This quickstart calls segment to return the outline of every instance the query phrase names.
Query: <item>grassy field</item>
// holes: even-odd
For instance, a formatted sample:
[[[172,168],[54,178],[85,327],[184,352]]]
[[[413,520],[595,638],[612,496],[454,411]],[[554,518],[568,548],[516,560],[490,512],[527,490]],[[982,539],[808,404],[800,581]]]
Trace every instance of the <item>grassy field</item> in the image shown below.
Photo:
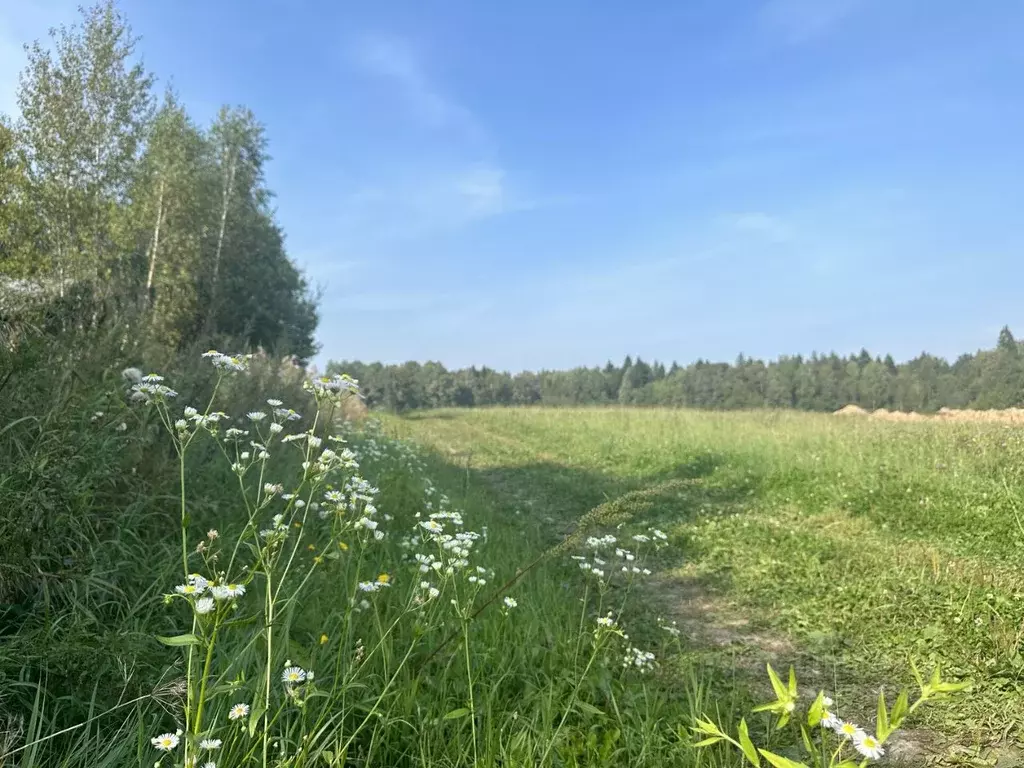
[[[1014,727],[1021,714],[1018,642],[1024,592],[1015,569],[1022,535],[1016,512],[1021,448],[1016,432],[992,425],[894,424],[791,414],[709,414],[648,410],[489,410],[430,412],[355,424],[339,419],[353,384],[340,378],[309,380],[267,359],[190,354],[158,366],[163,377],[109,365],[113,356],[77,343],[60,350],[43,343],[20,348],[4,391],[15,417],[0,424],[0,760],[1,768],[340,768],[386,766],[735,768],[740,765],[854,768],[854,742],[818,724],[815,693],[834,695],[836,714],[881,734],[903,715],[897,689],[925,690],[927,702],[884,744],[888,760],[915,767],[934,754],[975,765],[1016,764]],[[944,682],[911,685],[911,659],[926,673],[941,664],[946,680],[974,679],[971,695],[930,705]],[[766,683],[769,662],[784,675],[794,665],[800,683]],[[876,716],[879,688],[885,688],[886,716]],[[774,711],[751,716],[751,706],[767,701]]]
[[[1020,430],[999,425],[927,423],[896,424],[824,415],[764,412],[715,414],[664,410],[584,409],[487,409],[428,412],[387,420],[388,429],[429,446],[450,465],[464,466],[466,488],[557,540],[596,507],[616,515],[616,501],[645,497],[644,519],[668,532],[671,546],[657,555],[663,570],[639,590],[639,601],[652,620],[676,621],[685,644],[676,658],[679,668],[696,665],[716,696],[755,694],[765,660],[783,668],[791,662],[811,680],[831,690],[853,715],[869,713],[880,686],[891,689],[910,680],[909,659],[925,666],[939,664],[948,677],[974,681],[970,695],[951,707],[936,707],[893,751],[915,764],[934,754],[973,765],[1018,764],[1013,746],[1024,711],[1024,571],[1024,443]]]

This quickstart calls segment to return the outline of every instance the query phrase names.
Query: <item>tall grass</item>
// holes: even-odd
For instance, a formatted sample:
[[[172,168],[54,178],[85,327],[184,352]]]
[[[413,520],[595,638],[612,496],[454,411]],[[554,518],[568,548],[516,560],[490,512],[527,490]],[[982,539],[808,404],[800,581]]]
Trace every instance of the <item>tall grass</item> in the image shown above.
[[[311,383],[305,391],[278,376],[257,377],[191,362],[171,360],[164,380],[149,377],[134,385],[120,373],[132,357],[108,355],[67,366],[23,358],[9,384],[18,394],[19,415],[2,425],[6,465],[0,491],[19,517],[5,520],[3,550],[19,555],[6,560],[1,664],[4,736],[0,764],[21,766],[176,765],[342,766],[347,765],[709,765],[690,749],[690,726],[706,693],[694,669],[671,662],[676,639],[649,624],[635,600],[643,574],[598,568],[589,535],[609,535],[599,524],[557,543],[542,520],[519,518],[466,481],[465,471],[372,428],[352,429],[333,418],[342,382]],[[640,516],[615,535],[624,541],[650,527]],[[646,568],[643,546],[636,545],[630,562]],[[586,572],[570,554],[588,558]],[[729,715],[724,698],[714,708]]]

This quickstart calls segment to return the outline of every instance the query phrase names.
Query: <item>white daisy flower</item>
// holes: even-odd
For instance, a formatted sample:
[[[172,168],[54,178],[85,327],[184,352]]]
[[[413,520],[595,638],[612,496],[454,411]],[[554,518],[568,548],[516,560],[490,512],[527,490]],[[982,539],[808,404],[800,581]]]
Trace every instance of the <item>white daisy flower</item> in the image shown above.
[[[209,597],[203,597],[196,601],[195,606],[195,610],[197,614],[203,615],[211,613],[215,608],[215,602],[213,598]]]
[[[233,705],[229,711],[228,716],[229,720],[238,720],[248,716],[251,707],[245,703],[238,703]]]
[[[254,411],[246,414],[248,419],[251,421],[256,422],[262,421],[266,418],[266,414],[261,411]]]
[[[268,399],[266,402],[268,406],[274,408],[278,408],[283,405],[282,401],[275,399]]]
[[[204,763],[203,764],[201,768],[217,768],[215,762],[213,761],[208,761]]]
[[[159,750],[169,752],[175,749],[179,742],[179,737],[174,733],[165,733],[151,739],[151,744]]]
[[[378,522],[370,519],[366,517],[362,517],[356,524],[356,525],[364,527],[370,530],[376,530],[378,526]]]
[[[866,758],[878,760],[886,753],[879,741],[870,735],[864,734],[862,738],[854,740],[855,749]]]
[[[282,674],[282,681],[287,684],[298,684],[304,682],[307,677],[307,673],[301,668],[297,666],[290,666],[285,668]]]
[[[208,750],[210,751],[218,749],[222,746],[222,739],[208,738],[206,739],[202,739],[199,744],[199,748],[203,750]]]
[[[434,533],[438,533],[443,530],[443,526],[442,526],[434,520],[429,520],[420,522],[420,526],[430,532]]]

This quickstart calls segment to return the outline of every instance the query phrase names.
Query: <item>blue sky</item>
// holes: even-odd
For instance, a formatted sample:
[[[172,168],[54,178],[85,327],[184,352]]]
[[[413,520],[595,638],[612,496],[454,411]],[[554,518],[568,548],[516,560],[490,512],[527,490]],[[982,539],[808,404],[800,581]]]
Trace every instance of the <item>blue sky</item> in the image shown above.
[[[925,349],[948,356],[990,345],[1006,322],[1024,336],[1024,98],[1024,4],[1013,0],[708,0],[625,2],[546,1],[337,3],[330,0],[123,0],[148,66],[166,83],[172,82],[198,120],[207,121],[222,102],[247,104],[267,126],[273,160],[267,172],[292,255],[324,293],[319,358],[414,359],[518,369],[597,364],[629,354],[668,361],[868,349],[906,359]],[[48,25],[75,19],[74,1],[0,4],[0,109],[10,109],[23,40],[43,36]]]

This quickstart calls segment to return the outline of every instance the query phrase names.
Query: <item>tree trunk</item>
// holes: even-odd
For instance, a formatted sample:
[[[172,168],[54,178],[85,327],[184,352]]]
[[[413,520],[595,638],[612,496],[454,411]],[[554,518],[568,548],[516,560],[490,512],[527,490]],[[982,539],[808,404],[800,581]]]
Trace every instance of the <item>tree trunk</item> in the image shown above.
[[[155,270],[157,260],[161,226],[163,213],[163,205],[165,186],[164,180],[161,180],[158,202],[157,214],[150,256],[146,287],[146,303],[151,305],[153,297],[153,286]]]
[[[212,328],[212,321],[217,305],[219,274],[220,263],[225,232],[228,209],[233,189],[237,153],[232,150],[232,156],[229,164],[226,182],[224,187],[222,208],[219,232],[213,267],[212,288],[212,299],[208,317],[209,324]]]

